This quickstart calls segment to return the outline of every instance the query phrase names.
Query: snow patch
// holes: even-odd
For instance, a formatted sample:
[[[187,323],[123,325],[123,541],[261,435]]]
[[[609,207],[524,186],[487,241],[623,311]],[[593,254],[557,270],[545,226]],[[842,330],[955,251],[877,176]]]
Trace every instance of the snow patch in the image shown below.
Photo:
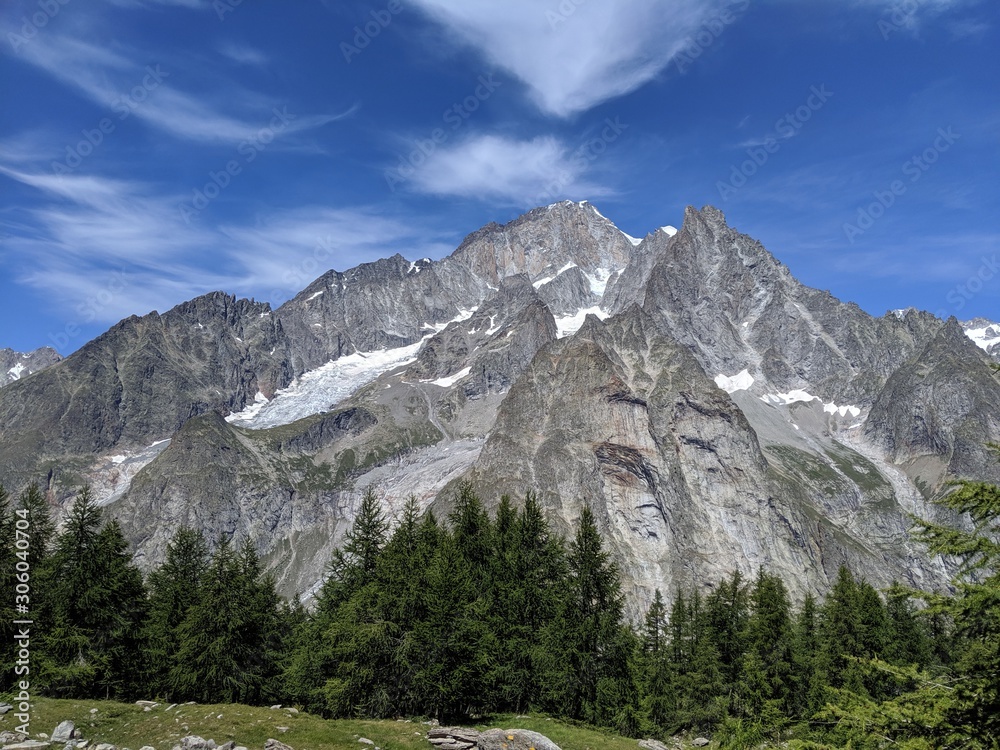
[[[674,227],[670,225],[665,225],[667,226],[660,227],[659,230],[664,232],[670,237],[674,236],[678,230]]]
[[[326,410],[346,398],[384,373],[413,362],[422,344],[427,337],[420,341],[408,346],[362,353],[358,352],[332,361],[304,374],[287,387],[278,391],[270,402],[264,403],[255,402],[241,412],[231,415],[227,420],[239,426],[260,429],[283,425]]]
[[[622,231],[622,233],[625,237],[633,246],[637,246],[642,243],[642,239],[634,237]]]
[[[434,380],[422,381],[445,388],[450,387],[460,380],[464,378],[470,374],[471,368],[468,366],[450,376],[444,377]]]
[[[859,417],[861,413],[861,409],[857,406],[849,405],[839,406],[831,402],[824,404],[824,412],[831,414],[838,414],[842,417],[849,415],[853,417]]]
[[[1000,344],[1000,324],[992,324],[984,327],[965,330],[966,335],[979,347],[985,351],[989,351],[991,347]]]
[[[313,294],[305,300],[305,302],[309,302],[323,294],[325,290],[321,290]]]
[[[252,420],[269,401],[262,393],[258,391],[253,402],[240,412],[232,413],[224,418],[228,422],[234,422],[238,420]]]
[[[749,374],[748,370],[744,369],[739,373],[733,376],[717,375],[714,379],[718,387],[731,394],[737,391],[748,390],[755,382],[753,377]]]
[[[9,369],[8,373],[12,378],[16,380],[20,379],[21,375],[27,368],[24,364],[19,362]]]
[[[767,394],[760,399],[770,405],[779,405],[786,406],[796,403],[807,403],[822,400],[804,390],[798,389],[785,393]],[[861,415],[861,409],[853,405],[839,405],[832,402],[823,404],[824,412],[830,414],[838,414],[842,417],[849,415],[856,418]]]
[[[592,292],[599,297],[603,297],[607,286],[611,278],[621,272],[608,269],[596,269],[593,274],[585,274],[588,280]]]
[[[794,403],[807,402],[820,399],[801,389],[796,389],[786,393],[767,394],[760,399],[764,402],[773,405],[790,405]]]
[[[562,338],[576,333],[582,326],[587,316],[591,314],[596,316],[602,320],[606,319],[609,314],[597,306],[581,309],[573,315],[564,316],[555,318],[557,329],[557,338]]]

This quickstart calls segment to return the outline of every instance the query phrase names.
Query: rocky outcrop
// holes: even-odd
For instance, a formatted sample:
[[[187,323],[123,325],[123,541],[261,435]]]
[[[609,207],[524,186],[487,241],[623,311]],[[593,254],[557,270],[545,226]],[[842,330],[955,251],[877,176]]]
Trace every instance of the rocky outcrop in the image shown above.
[[[8,348],[0,349],[0,387],[21,379],[29,375],[42,370],[60,361],[61,357],[55,350],[49,347],[43,347],[28,353],[20,353]]]
[[[447,727],[428,730],[427,739],[434,747],[443,750],[560,750],[559,746],[540,733],[521,729],[492,729],[481,732],[470,728]]]

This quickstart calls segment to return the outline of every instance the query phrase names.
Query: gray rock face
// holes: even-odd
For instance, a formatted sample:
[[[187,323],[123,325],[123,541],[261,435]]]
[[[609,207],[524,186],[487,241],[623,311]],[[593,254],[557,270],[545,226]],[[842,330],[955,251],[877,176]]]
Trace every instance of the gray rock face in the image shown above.
[[[287,383],[291,376],[284,358],[279,355],[280,324],[272,317],[269,306],[216,293],[193,300],[164,313],[126,319],[58,364],[0,389],[0,479],[15,487],[25,484],[47,470],[73,472],[64,462],[67,455],[84,459],[115,450],[141,449],[156,440],[169,437],[191,417],[216,409],[233,410],[241,408],[259,391],[270,392]]]
[[[60,361],[61,357],[53,348],[44,347],[28,353],[16,352],[8,348],[0,349],[0,387],[42,370]]]
[[[981,445],[1000,439],[1000,387],[988,364],[989,321],[945,322],[911,309],[876,318],[800,283],[756,241],[731,228],[717,209],[688,210],[680,232],[654,231],[636,245],[589,204],[562,202],[472,233],[447,259],[409,261],[398,255],[342,272],[329,271],[278,310],[217,292],[165,312],[123,321],[70,357],[0,389],[0,481],[14,489],[43,476],[57,501],[85,479],[94,483],[149,568],[159,562],[171,534],[181,524],[253,539],[287,595],[312,589],[351,522],[363,487],[375,486],[393,516],[410,494],[446,514],[455,484],[469,478],[487,501],[537,488],[557,529],[572,535],[584,501],[592,505],[624,578],[636,617],[657,587],[665,593],[739,569],[751,575],[760,564],[783,574],[797,596],[823,592],[841,563],[850,563],[878,584],[893,577],[924,586],[944,581],[948,570],[907,539],[908,513],[924,514],[951,476],[1000,477]],[[225,420],[255,401],[272,399],[268,422]],[[566,320],[594,311],[572,336]]]

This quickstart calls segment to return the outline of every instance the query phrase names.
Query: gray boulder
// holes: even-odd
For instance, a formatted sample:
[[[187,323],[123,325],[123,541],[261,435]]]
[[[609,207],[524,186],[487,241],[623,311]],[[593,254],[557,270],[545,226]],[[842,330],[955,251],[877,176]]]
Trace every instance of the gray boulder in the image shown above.
[[[477,747],[482,750],[562,750],[559,746],[540,733],[521,729],[491,729],[479,735]]]
[[[60,723],[53,731],[51,737],[51,741],[56,744],[65,743],[72,739],[74,734],[75,726],[74,722],[67,720]]]

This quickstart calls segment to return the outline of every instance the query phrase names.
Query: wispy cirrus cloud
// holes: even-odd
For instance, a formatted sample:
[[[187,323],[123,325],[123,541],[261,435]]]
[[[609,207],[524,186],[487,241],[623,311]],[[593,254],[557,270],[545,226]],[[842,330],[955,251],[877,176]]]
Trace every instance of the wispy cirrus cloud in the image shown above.
[[[185,223],[176,208],[182,196],[141,181],[79,175],[58,176],[39,171],[0,165],[0,176],[39,191],[39,206],[0,218],[3,234],[0,255],[19,283],[34,288],[71,315],[101,294],[108,299],[92,310],[93,322],[111,323],[129,315],[157,309],[161,311],[200,294],[218,289],[280,304],[329,268],[343,269],[401,251],[412,257],[438,256],[454,246],[427,222],[368,206],[337,208],[308,206],[261,215],[253,225],[229,223],[217,228]],[[110,279],[116,280],[114,295],[106,294]]]
[[[690,42],[691,35],[721,8],[737,3],[718,0],[621,0],[615,3],[601,2],[562,3],[531,0],[509,0],[499,3],[464,0],[415,0],[415,4],[427,15],[442,25],[455,40],[478,49],[490,62],[510,72],[528,86],[532,98],[544,113],[567,118],[602,102],[633,91],[656,77]]]
[[[241,87],[230,85],[210,95],[197,96],[181,90],[171,82],[172,71],[169,63],[146,65],[136,63],[125,54],[107,49],[73,37],[48,34],[25,47],[21,55],[23,60],[43,70],[97,104],[108,107],[121,114],[130,113],[150,126],[180,139],[206,143],[237,142],[252,136],[264,125],[277,101]],[[358,109],[356,104],[341,112],[325,114],[294,113],[294,118],[282,129],[285,134],[319,127],[352,115]],[[243,49],[244,56],[253,53],[247,49]]]

